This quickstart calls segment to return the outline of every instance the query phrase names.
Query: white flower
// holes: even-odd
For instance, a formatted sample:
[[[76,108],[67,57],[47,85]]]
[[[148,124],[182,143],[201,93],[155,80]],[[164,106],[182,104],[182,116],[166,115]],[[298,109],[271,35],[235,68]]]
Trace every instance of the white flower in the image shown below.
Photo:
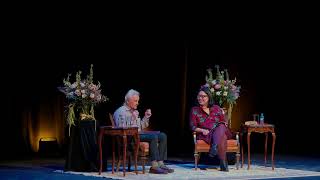
[[[82,98],[86,98],[88,96],[86,94],[82,94]]]
[[[102,96],[100,95],[99,96],[98,94],[97,99],[99,102],[102,98]]]
[[[214,88],[211,88],[210,90],[213,94],[215,90],[214,89]]]
[[[70,92],[66,95],[71,97],[74,96],[74,92]]]
[[[75,83],[77,82],[73,83],[70,87],[73,89],[75,89],[77,87],[77,83]]]
[[[217,91],[216,94],[216,95],[220,96],[221,95],[221,91]]]
[[[95,94],[91,93],[90,92],[90,97],[92,100],[95,96]]]
[[[225,91],[223,94],[223,96],[227,96],[228,92]]]

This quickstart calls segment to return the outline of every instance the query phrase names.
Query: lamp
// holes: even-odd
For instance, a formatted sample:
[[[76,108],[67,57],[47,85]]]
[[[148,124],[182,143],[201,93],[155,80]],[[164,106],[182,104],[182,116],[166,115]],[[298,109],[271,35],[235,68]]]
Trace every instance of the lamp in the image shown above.
[[[40,138],[39,143],[39,148],[38,152],[42,155],[56,155],[57,152],[58,154],[58,145],[57,138],[49,137],[42,137],[44,138]]]

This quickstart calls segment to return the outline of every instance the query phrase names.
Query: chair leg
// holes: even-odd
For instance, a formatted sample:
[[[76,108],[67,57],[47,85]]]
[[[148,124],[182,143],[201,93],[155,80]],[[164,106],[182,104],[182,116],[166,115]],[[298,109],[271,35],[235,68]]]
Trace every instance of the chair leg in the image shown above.
[[[238,170],[239,169],[239,165],[240,153],[238,151],[236,154],[236,169]]]
[[[120,166],[120,165],[123,161],[124,160],[120,157],[122,157],[120,153],[119,152],[118,157],[117,163],[116,172],[119,172]],[[127,158],[128,160],[128,172],[131,172],[131,155],[129,154]],[[125,168],[124,166],[123,168]]]
[[[146,159],[147,161],[146,155],[143,154],[141,157],[142,165],[143,174],[145,174],[145,165]]]
[[[129,153],[128,158],[128,172],[131,172],[131,155]]]
[[[122,155],[120,151],[121,146],[120,141],[117,137],[117,153],[118,151],[117,155],[118,155],[117,159],[116,172],[119,172],[120,166],[121,161],[122,163],[121,158],[122,160]]]
[[[197,170],[198,163],[199,159],[199,155],[196,151],[194,154],[195,162],[195,170]]]
[[[116,170],[116,172],[119,172],[120,166],[121,161],[119,157],[118,158]]]
[[[119,172],[121,160],[121,156],[122,158],[120,151],[119,153],[119,149],[118,152],[117,163],[116,172]]]
[[[142,162],[143,174],[145,174],[145,160],[143,158]]]

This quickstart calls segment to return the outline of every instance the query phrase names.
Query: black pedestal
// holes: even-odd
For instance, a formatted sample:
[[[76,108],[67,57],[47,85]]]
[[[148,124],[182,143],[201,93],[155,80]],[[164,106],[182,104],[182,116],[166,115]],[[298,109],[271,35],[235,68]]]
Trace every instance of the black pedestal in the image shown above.
[[[65,171],[86,171],[84,172],[98,171],[98,148],[97,141],[96,130],[95,126],[96,124],[94,120],[80,120],[76,125],[71,127],[71,134],[69,138],[69,145],[66,160],[65,167]]]

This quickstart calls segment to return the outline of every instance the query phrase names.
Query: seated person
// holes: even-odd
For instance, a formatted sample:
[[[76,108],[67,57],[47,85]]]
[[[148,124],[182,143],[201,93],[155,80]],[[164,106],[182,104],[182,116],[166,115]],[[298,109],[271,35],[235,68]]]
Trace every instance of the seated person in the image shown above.
[[[227,123],[224,114],[223,110],[218,106],[213,104],[213,99],[211,95],[211,92],[209,88],[203,85],[199,91],[197,97],[198,102],[198,106],[192,107],[190,115],[190,124],[191,130],[198,133],[197,138],[203,140],[210,145],[209,157],[210,156],[212,157],[218,154],[220,161],[220,167],[221,171],[228,171],[228,164],[226,159],[227,141],[227,136],[229,132],[227,127]]]
[[[139,112],[136,110],[139,103],[140,95],[138,91],[132,89],[127,92],[125,96],[125,100],[124,105],[120,107],[116,110],[114,114],[115,126],[118,127],[123,127],[123,126],[127,127],[138,126],[139,133],[140,131],[149,126],[149,120],[151,116],[151,109],[147,109],[143,118],[141,119],[139,116]],[[165,174],[174,172],[174,170],[167,167],[164,162],[167,158],[167,137],[165,133],[162,132],[157,134],[153,133],[143,133],[139,134],[140,138],[140,141],[149,142],[150,144],[150,158],[152,162],[152,165],[149,171],[149,173],[161,174]]]

